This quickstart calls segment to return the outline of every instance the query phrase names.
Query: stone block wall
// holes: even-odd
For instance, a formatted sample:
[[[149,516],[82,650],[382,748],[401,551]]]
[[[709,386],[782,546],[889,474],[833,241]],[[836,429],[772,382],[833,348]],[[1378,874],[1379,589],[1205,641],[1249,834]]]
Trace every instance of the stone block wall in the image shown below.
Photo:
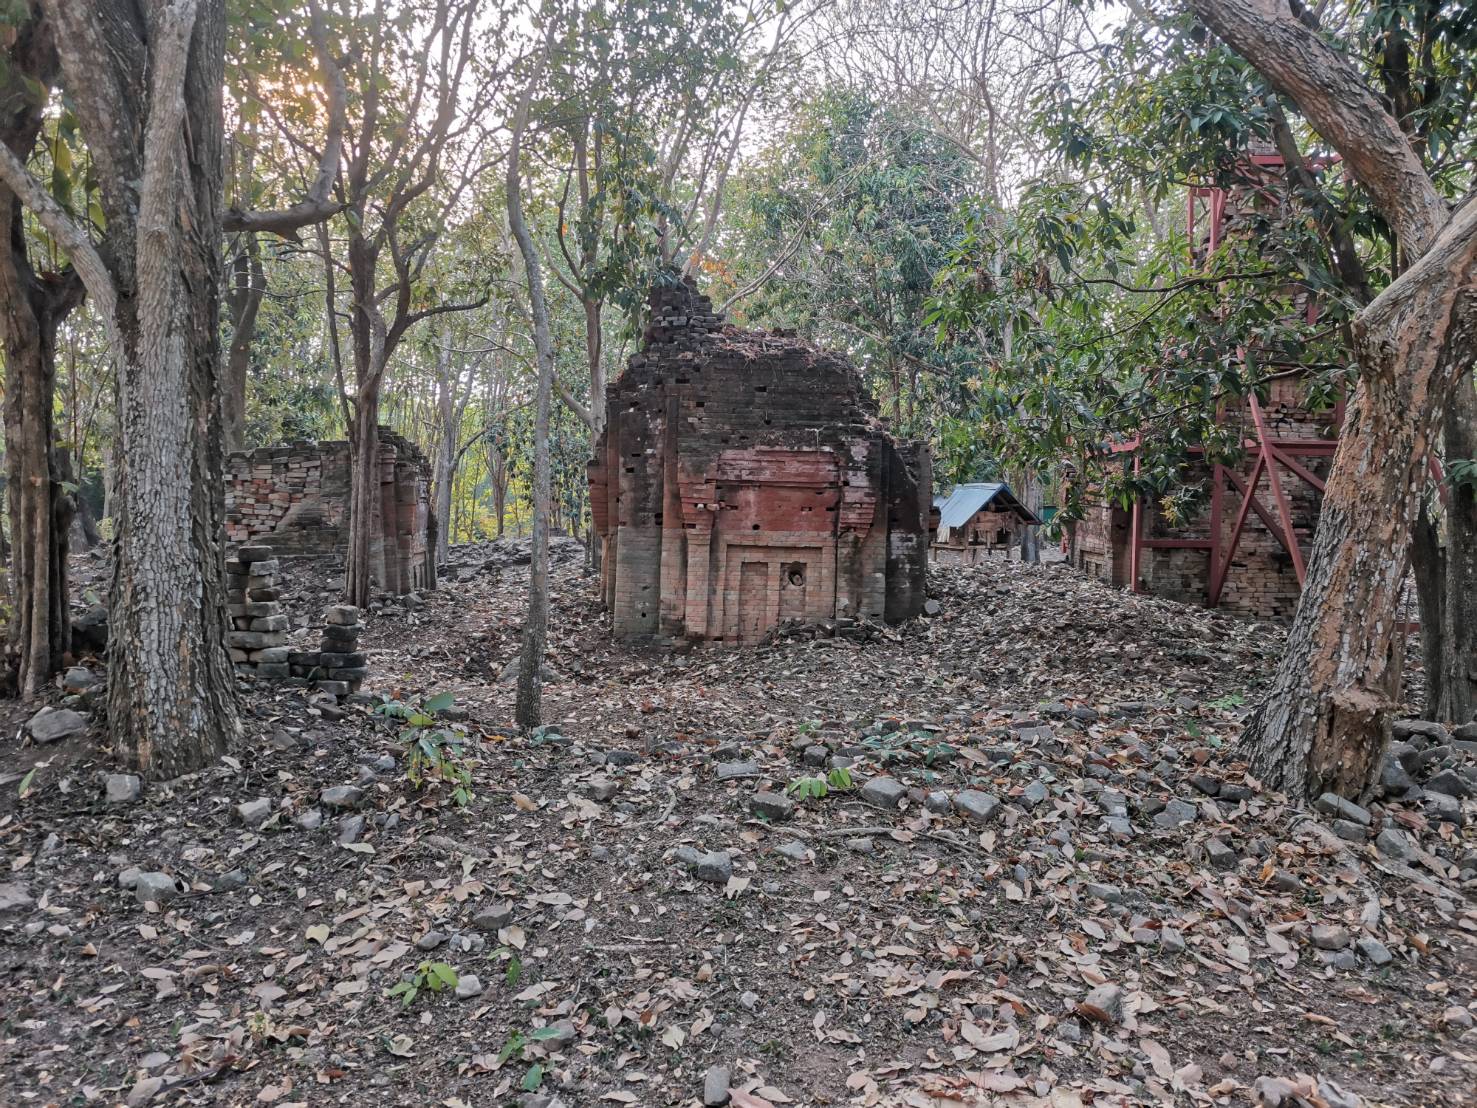
[[[351,473],[350,444],[340,441],[302,442],[230,454],[225,463],[227,541],[233,543],[268,542],[279,556],[344,554],[347,548]],[[372,575],[379,588],[394,594],[435,585],[434,531],[429,490],[430,466],[417,446],[385,427],[380,427],[379,488],[371,549]]]
[[[689,280],[655,288],[643,348],[607,390],[607,423],[590,466],[592,512],[604,552],[602,588],[616,634],[754,643],[783,620],[810,622],[839,617],[906,619],[922,609],[931,482],[926,448],[900,445],[887,434],[856,370],[840,356],[813,349],[788,334],[745,331],[726,325]]]

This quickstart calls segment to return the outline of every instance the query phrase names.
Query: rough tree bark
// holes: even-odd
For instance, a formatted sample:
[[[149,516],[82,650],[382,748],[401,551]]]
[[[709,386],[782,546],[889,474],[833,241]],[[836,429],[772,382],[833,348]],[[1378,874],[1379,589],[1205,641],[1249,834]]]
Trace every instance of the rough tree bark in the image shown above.
[[[224,9],[222,0],[84,5],[68,0],[43,0],[55,28],[62,78],[96,167],[107,230],[103,251],[97,249],[10,152],[0,153],[0,173],[73,259],[107,331],[117,377],[118,428],[115,569],[112,590],[107,716],[111,741],[122,759],[154,778],[168,778],[204,766],[224,751],[237,729],[234,679],[226,653],[218,342],[223,122]]]
[[[42,275],[34,270],[23,222],[21,201],[11,189],[0,184],[0,226],[9,236],[0,254],[0,337],[4,343],[6,374],[4,421],[8,508],[13,546],[10,567],[12,611],[8,636],[8,664],[17,694],[28,699],[60,668],[70,645],[67,567],[68,541],[76,501],[66,489],[65,458],[59,454],[54,424],[57,326],[82,299],[83,285],[74,270]],[[34,17],[18,29],[8,54],[10,65],[0,97],[0,139],[21,163],[28,159],[40,135],[45,96],[54,84],[58,65],[49,22]]]
[[[1440,633],[1436,656],[1427,658],[1427,682],[1434,680],[1435,697],[1428,697],[1429,717],[1449,723],[1465,723],[1477,718],[1477,484],[1472,478],[1449,480],[1445,515],[1446,540],[1441,563]],[[1444,414],[1442,431],[1444,454],[1447,460],[1477,461],[1477,392],[1470,371],[1462,374]]]
[[[1191,9],[1298,107],[1319,134],[1335,147],[1397,233],[1405,268],[1401,276],[1356,317],[1353,331],[1360,374],[1330,475],[1302,595],[1281,664],[1267,699],[1249,721],[1242,741],[1255,773],[1270,785],[1300,797],[1327,791],[1361,796],[1377,778],[1398,683],[1397,603],[1426,460],[1457,376],[1471,365],[1474,348],[1472,283],[1477,277],[1477,204],[1449,212],[1399,127],[1347,60],[1293,14],[1285,0],[1188,0]]]
[[[548,536],[551,493],[551,470],[549,452],[550,412],[554,373],[554,355],[540,259],[524,219],[521,197],[521,145],[527,121],[534,80],[531,76],[521,95],[514,122],[506,175],[508,220],[523,261],[538,364],[538,378],[535,417],[534,467],[531,494],[533,513],[528,609],[522,640],[516,692],[515,721],[526,730],[540,724],[543,662],[547,637],[549,593],[548,560]]]

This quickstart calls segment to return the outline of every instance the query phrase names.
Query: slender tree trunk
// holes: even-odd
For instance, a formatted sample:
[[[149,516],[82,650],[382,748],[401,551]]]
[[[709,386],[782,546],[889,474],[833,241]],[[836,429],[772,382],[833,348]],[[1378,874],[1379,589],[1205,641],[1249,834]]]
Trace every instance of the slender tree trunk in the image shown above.
[[[56,276],[39,277],[31,265],[19,198],[8,187],[0,186],[0,229],[7,237],[0,251],[0,332],[5,354],[5,458],[11,546],[8,660],[17,693],[26,699],[36,694],[60,667],[70,646],[67,564],[69,534],[75,506],[56,444],[56,337],[59,324],[82,299],[83,285],[73,269]],[[10,67],[0,93],[0,140],[24,163],[41,134],[43,98],[35,95],[34,85],[51,88],[58,66],[49,26],[33,20],[19,28],[8,52]]]
[[[1461,480],[1450,480],[1444,560],[1444,594],[1441,612],[1442,655],[1439,694],[1433,701],[1433,719],[1460,724],[1477,719],[1477,476]],[[1446,459],[1477,461],[1477,392],[1469,370],[1458,382],[1442,423]]]
[[[378,392],[361,392],[356,398],[350,430],[352,463],[349,539],[345,573],[345,599],[347,603],[367,609],[373,591],[375,537],[379,534],[382,511],[379,472]]]
[[[259,311],[265,292],[265,280],[257,238],[254,232],[244,232],[244,244],[232,262],[232,284],[228,297],[228,308],[232,324],[231,341],[227,351],[223,397],[223,435],[227,453],[243,450],[245,446],[246,394],[250,369],[251,353]]]
[[[524,629],[516,693],[515,718],[519,726],[529,730],[541,721],[542,673],[547,636],[549,607],[548,536],[551,490],[551,470],[549,450],[550,415],[554,370],[554,354],[540,258],[524,220],[521,197],[520,147],[534,85],[531,77],[521,96],[511,141],[506,180],[506,191],[509,223],[523,260],[538,364],[534,441],[534,466],[531,493],[533,511],[528,610]]]
[[[1443,634],[1446,578],[1445,557],[1437,523],[1432,517],[1428,499],[1423,497],[1411,537],[1411,566],[1418,603],[1425,692],[1424,716],[1429,719],[1437,719],[1443,699],[1442,683],[1446,667]]]

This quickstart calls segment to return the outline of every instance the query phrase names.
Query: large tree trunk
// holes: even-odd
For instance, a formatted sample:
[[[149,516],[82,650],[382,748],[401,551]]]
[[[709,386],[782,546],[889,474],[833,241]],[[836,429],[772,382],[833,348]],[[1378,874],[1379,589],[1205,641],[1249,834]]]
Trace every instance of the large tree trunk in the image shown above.
[[[344,597],[347,603],[367,609],[373,591],[376,538],[380,534],[382,509],[379,473],[378,392],[361,393],[356,398],[350,432],[352,458],[349,524],[349,542],[346,560]]]
[[[68,89],[78,102],[88,146],[117,164],[136,164],[141,171],[136,210],[118,202],[128,190],[104,192],[113,281],[117,294],[111,317],[118,400],[117,534],[109,658],[108,715],[110,738],[122,759],[154,778],[168,778],[203,767],[224,752],[237,730],[234,679],[226,652],[218,323],[219,319],[224,15],[222,0],[183,1],[169,8],[150,8],[138,27],[147,61],[140,71],[127,66],[116,71],[118,86],[138,88],[149,109],[142,135],[120,134],[109,126],[119,105],[96,82],[114,58],[130,58],[127,47],[106,42],[102,26],[64,1],[58,8],[76,35],[63,57]]]
[[[1281,665],[1265,702],[1248,722],[1243,740],[1253,771],[1269,785],[1300,797],[1331,791],[1361,796],[1377,779],[1398,689],[1397,609],[1411,529],[1444,406],[1458,377],[1469,370],[1477,340],[1472,286],[1477,277],[1477,204],[1450,213],[1396,122],[1343,55],[1294,15],[1284,0],[1188,0],[1190,7],[1300,110],[1370,194],[1398,237],[1404,273],[1355,318],[1355,353],[1361,372],[1331,470],[1301,598]]]

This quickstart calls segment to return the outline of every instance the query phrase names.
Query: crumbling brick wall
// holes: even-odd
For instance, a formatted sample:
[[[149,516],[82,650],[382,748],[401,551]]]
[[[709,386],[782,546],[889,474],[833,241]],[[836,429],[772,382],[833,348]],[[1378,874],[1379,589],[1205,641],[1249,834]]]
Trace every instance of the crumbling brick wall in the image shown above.
[[[592,513],[603,550],[602,589],[617,634],[753,643],[783,620],[815,621],[840,617],[903,619],[918,614],[923,602],[931,476],[926,447],[899,445],[887,434],[856,370],[843,357],[813,349],[788,334],[744,331],[725,324],[690,281],[658,285],[650,299],[651,319],[642,349],[607,391],[607,423],[590,466]]]
[[[225,463],[227,541],[232,543],[267,542],[281,556],[342,554],[347,550],[351,471],[350,444],[340,440],[314,443],[305,441],[230,454]],[[385,427],[380,427],[379,478],[380,491],[371,545],[371,575],[379,587],[395,594],[435,585],[433,522],[431,512],[429,463],[416,445]]]

